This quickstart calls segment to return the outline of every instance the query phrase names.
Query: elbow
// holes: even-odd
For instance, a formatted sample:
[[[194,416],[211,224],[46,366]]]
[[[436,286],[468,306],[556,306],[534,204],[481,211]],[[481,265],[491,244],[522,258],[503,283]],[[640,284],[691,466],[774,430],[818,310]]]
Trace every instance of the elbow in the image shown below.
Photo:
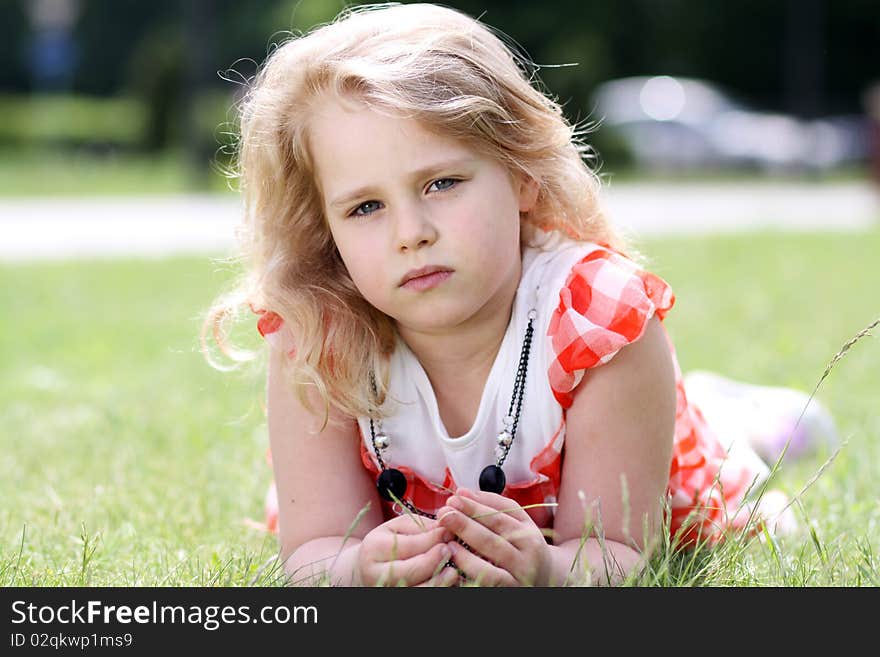
[[[355,585],[359,579],[357,562],[361,540],[343,536],[313,538],[302,542],[283,542],[279,556],[287,579],[287,584],[293,586],[320,586],[332,582],[341,582],[346,585]]]
[[[282,547],[279,556],[287,586],[313,586],[321,584],[327,565],[318,555],[313,554],[315,550],[310,550],[308,542],[295,545],[289,545]]]
[[[294,580],[300,567],[296,562],[296,551],[299,546],[288,542],[282,542],[279,553],[278,559],[289,582]]]

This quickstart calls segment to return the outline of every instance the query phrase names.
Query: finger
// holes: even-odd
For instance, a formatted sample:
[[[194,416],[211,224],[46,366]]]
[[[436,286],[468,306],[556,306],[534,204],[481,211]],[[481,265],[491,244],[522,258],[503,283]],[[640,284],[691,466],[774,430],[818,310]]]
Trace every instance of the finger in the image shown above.
[[[446,566],[436,575],[425,582],[415,585],[418,587],[453,587],[458,585],[460,577],[459,573],[453,566]]]
[[[441,572],[452,554],[448,544],[442,543],[435,546],[426,552],[406,559],[402,559],[384,564],[384,575],[379,581],[386,586],[413,586],[427,581]]]
[[[511,499],[495,493],[478,490],[473,490],[465,488],[460,488],[456,490],[456,497],[469,499],[501,512],[510,517],[520,521],[527,521],[530,517],[525,510],[518,503]]]
[[[505,538],[479,522],[450,507],[442,507],[438,512],[439,522],[466,543],[475,551],[488,560],[496,564],[512,568],[516,561],[518,554],[517,549]]]
[[[456,495],[447,499],[447,504],[463,511],[468,516],[486,526],[496,533],[502,536],[518,549],[523,549],[534,537],[535,533],[540,531],[532,518],[517,502],[497,494],[481,491],[471,491],[467,489],[459,489]],[[457,495],[463,491],[464,495]]]
[[[382,537],[376,561],[395,561],[408,559],[427,552],[436,545],[446,543],[451,537],[448,529],[438,525],[430,530],[416,534],[394,533],[390,531]]]
[[[470,498],[453,495],[447,499],[446,506],[454,508],[475,521],[483,525],[498,535],[505,537],[517,529],[520,522],[501,511]],[[438,523],[443,514],[442,508],[438,513]],[[515,504],[508,500],[508,505]]]
[[[452,562],[464,575],[467,581],[478,586],[515,586],[519,583],[510,573],[481,557],[454,543],[450,543],[449,546],[452,553]]]
[[[436,520],[415,515],[416,514],[407,513],[395,517],[383,523],[385,527],[392,530],[397,533],[408,534],[416,534],[428,531],[437,526]]]

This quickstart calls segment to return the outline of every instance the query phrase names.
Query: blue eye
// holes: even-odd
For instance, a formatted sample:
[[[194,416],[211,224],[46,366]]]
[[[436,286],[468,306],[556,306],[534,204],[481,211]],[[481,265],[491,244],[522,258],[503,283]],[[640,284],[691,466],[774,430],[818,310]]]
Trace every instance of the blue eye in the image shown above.
[[[362,217],[370,215],[384,207],[381,201],[371,200],[360,204],[349,213],[349,216]],[[462,180],[455,178],[442,178],[433,181],[428,187],[428,191],[435,191],[442,192],[453,188],[459,184]]]
[[[458,179],[450,178],[444,178],[433,181],[429,187],[429,189],[434,188],[438,191],[444,191],[449,189],[455,186],[459,181]]]
[[[351,215],[356,216],[365,216],[369,215],[381,208],[381,203],[378,201],[368,201],[359,205],[352,211]]]

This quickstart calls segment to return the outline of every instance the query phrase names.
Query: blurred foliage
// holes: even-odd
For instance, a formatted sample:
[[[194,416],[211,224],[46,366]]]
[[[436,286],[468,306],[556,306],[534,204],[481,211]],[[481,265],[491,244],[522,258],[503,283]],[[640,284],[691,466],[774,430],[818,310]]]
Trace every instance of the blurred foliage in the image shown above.
[[[172,121],[160,121],[158,113],[133,95],[104,97],[70,94],[42,94],[24,95],[0,95],[0,148],[38,150],[42,148],[70,147],[75,148],[84,147],[97,151],[153,151],[172,147],[182,140],[182,125]],[[230,95],[222,89],[206,89],[193,97],[192,124],[197,132],[214,140],[219,144],[230,142],[230,136],[224,132],[233,127],[223,119],[230,109]]]
[[[148,114],[145,105],[130,97],[102,97],[75,95],[34,94],[30,95],[0,95],[0,145],[7,147],[21,147],[27,145],[79,145],[85,143],[123,145],[134,146],[140,142]]]
[[[597,121],[590,94],[599,82],[628,75],[663,74],[709,78],[752,104],[772,110],[809,111],[810,103],[798,103],[797,93],[813,94],[826,112],[860,112],[862,90],[878,74],[876,62],[880,60],[880,15],[875,0],[786,0],[782,1],[744,0],[734,3],[707,3],[694,0],[559,0],[537,3],[527,0],[454,0],[443,3],[476,17],[510,36],[538,65],[540,77],[573,122]],[[228,139],[224,123],[234,118],[229,112],[242,83],[251,77],[273,47],[293,35],[332,19],[345,6],[365,3],[331,0],[80,0],[74,31],[77,65],[68,87],[43,91],[69,95],[60,106],[75,109],[75,125],[65,126],[53,109],[32,122],[21,118],[22,106],[7,97],[36,90],[28,67],[29,23],[26,0],[0,0],[0,93],[5,94],[0,142],[35,140],[75,141],[87,136],[87,125],[94,125],[94,140],[151,153],[181,146],[201,162],[211,158]],[[590,137],[606,163],[624,164],[628,155],[620,142],[599,130]],[[812,75],[805,88],[792,87],[791,77]],[[129,100],[138,100],[144,109],[132,109]]]

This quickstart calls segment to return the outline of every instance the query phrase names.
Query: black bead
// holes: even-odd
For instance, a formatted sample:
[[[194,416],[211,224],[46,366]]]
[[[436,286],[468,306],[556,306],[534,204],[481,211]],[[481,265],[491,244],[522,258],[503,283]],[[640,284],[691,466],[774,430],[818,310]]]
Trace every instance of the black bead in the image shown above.
[[[482,491],[501,494],[504,489],[506,484],[506,478],[502,469],[496,465],[488,465],[481,473],[479,479],[479,486]]]
[[[403,473],[396,469],[385,469],[379,476],[377,480],[377,485],[380,495],[386,500],[391,501],[402,500],[407,487],[407,482]]]

